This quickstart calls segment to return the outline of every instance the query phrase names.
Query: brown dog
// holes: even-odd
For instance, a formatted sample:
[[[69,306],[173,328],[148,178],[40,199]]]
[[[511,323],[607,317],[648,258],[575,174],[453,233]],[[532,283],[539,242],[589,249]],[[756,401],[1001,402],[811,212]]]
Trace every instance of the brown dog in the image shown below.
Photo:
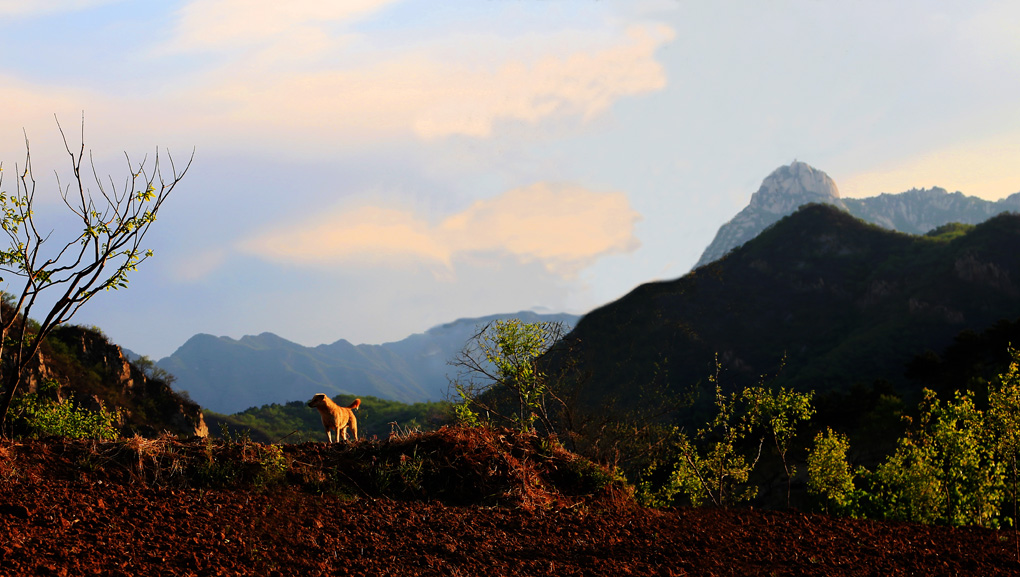
[[[354,439],[358,440],[357,423],[353,410],[358,409],[361,403],[360,399],[356,399],[347,407],[342,407],[333,402],[326,394],[318,393],[308,402],[308,406],[316,408],[319,412],[325,430],[330,443],[334,442],[332,436],[333,431],[337,431],[337,443],[341,437],[346,441],[348,438],[346,429],[350,428]]]

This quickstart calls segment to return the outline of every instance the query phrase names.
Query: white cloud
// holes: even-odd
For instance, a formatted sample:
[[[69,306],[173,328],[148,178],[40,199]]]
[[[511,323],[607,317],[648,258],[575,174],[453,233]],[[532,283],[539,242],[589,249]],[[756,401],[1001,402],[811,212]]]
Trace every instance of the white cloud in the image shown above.
[[[440,39],[414,37],[399,45],[376,46],[377,38],[357,36],[342,24],[378,10],[394,0],[366,0],[338,3],[304,1],[281,4],[235,0],[209,0],[185,5],[174,38],[161,48],[142,50],[154,63],[181,57],[166,51],[214,51],[152,85],[151,91],[126,94],[104,93],[102,88],[32,82],[8,74],[0,85],[0,97],[18,108],[4,117],[31,124],[35,119],[48,131],[54,111],[64,120],[85,111],[90,124],[118,133],[118,146],[155,141],[167,144],[231,149],[232,153],[265,150],[306,158],[327,156],[410,140],[430,140],[457,135],[481,138],[492,136],[504,122],[531,125],[565,120],[582,124],[607,111],[619,99],[661,90],[667,83],[666,71],[656,58],[656,51],[674,37],[671,27],[645,24],[621,28],[612,23],[581,29],[518,36],[477,31],[452,33]]]
[[[619,192],[599,193],[574,185],[538,183],[527,187],[511,190],[496,198],[476,202],[465,210],[433,224],[425,217],[405,209],[363,206],[298,222],[245,240],[238,245],[241,250],[269,260],[304,266],[333,266],[342,263],[399,265],[424,262],[451,271],[456,259],[467,256],[491,254],[510,255],[524,263],[540,263],[546,270],[568,278],[603,255],[633,251],[639,246],[632,229],[640,216],[631,208],[625,194]]]
[[[600,49],[582,48],[569,49],[555,48],[554,39],[548,39],[546,54],[526,60],[501,41],[496,52],[485,64],[469,63],[479,37],[468,38],[460,50],[466,55],[462,61],[448,59],[448,50],[430,51],[428,46],[410,48],[379,60],[313,70],[289,65],[281,52],[266,52],[211,75],[207,85],[190,96],[193,111],[207,111],[202,120],[244,129],[289,133],[301,131],[321,139],[359,144],[414,135],[426,140],[453,135],[488,137],[500,121],[517,121],[532,124],[560,117],[575,118],[583,122],[607,110],[618,98],[661,90],[666,85],[666,74],[655,58],[655,51],[674,36],[672,30],[663,26],[635,26],[602,42]]]
[[[267,0],[194,0],[181,9],[179,22],[172,48],[184,51],[220,50],[271,42],[281,45],[288,41],[300,40],[308,34],[318,37],[322,32],[321,27],[363,16],[394,2],[396,0],[345,0],[340,2],[329,0],[290,0],[286,2]]]
[[[427,138],[458,134],[480,137],[490,136],[495,123],[502,119],[517,120],[534,123],[555,114],[578,116],[586,120],[606,110],[618,97],[660,90],[666,85],[666,74],[655,58],[655,49],[673,38],[672,30],[664,26],[648,27],[635,26],[628,29],[622,42],[594,53],[577,52],[567,55],[544,57],[533,63],[509,60],[496,71],[481,71],[449,69],[427,81],[425,94],[437,96],[434,101],[420,99],[425,105],[416,112],[413,124],[416,133]]]

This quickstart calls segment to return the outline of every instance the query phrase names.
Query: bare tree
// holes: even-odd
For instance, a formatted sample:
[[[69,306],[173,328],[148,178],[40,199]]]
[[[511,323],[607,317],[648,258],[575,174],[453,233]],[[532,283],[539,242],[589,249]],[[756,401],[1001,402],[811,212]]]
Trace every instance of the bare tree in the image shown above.
[[[27,134],[25,138],[26,154],[24,166],[15,166],[16,191],[12,194],[3,190],[3,167],[0,163],[0,227],[7,238],[7,247],[0,249],[0,277],[4,290],[0,316],[0,378],[3,394],[0,404],[0,435],[6,434],[5,423],[12,401],[44,339],[54,328],[71,319],[84,304],[101,291],[127,287],[129,273],[153,254],[142,247],[142,242],[164,202],[190,168],[195,152],[179,170],[169,153],[164,154],[170,170],[166,176],[158,148],[151,168],[147,167],[147,156],[135,165],[125,152],[128,173],[119,187],[110,176],[100,178],[90,150],[86,156],[83,118],[81,147],[73,150],[62,128],[57,122],[73,171],[73,180],[65,185],[57,174],[57,186],[64,204],[75,216],[79,223],[76,235],[64,241],[53,238],[54,231],[41,230],[35,219],[36,186]],[[45,313],[41,321],[30,320],[37,304]]]

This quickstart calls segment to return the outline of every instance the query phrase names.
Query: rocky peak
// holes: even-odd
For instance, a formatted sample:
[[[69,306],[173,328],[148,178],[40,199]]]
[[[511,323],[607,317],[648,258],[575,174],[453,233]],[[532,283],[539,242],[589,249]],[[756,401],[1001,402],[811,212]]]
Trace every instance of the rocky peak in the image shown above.
[[[757,192],[752,195],[749,207],[775,214],[789,214],[801,205],[813,202],[833,204],[844,208],[835,182],[824,172],[816,169],[805,163],[794,160],[790,165],[779,167],[765,178]]]
[[[733,249],[750,240],[767,227],[805,204],[820,203],[833,205],[843,210],[848,209],[841,199],[835,183],[827,174],[795,159],[790,165],[780,167],[771,173],[752,196],[750,204],[720,228],[715,238],[702,255],[696,266],[702,266],[720,258]]]
[[[1020,212],[1020,192],[994,202],[964,195],[960,192],[950,193],[941,188],[923,189],[859,199],[850,198],[842,199],[834,182],[823,172],[796,160],[789,165],[778,168],[765,179],[758,191],[754,193],[748,206],[720,228],[715,238],[699,259],[697,267],[713,262],[754,237],[770,225],[806,204],[815,203],[830,204],[862,220],[889,229],[910,234],[923,234],[946,223],[978,224],[997,214],[1008,211]]]

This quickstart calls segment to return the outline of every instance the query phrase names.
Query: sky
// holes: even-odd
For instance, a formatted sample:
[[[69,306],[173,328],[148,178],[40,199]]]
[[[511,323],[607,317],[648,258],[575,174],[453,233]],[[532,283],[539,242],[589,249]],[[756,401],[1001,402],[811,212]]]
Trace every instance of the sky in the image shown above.
[[[125,160],[194,161],[144,240],[155,255],[131,275],[128,289],[98,294],[72,321],[101,327],[114,342],[155,360],[169,355],[196,332],[236,338],[268,331],[308,347],[345,339],[357,344],[391,342],[455,319],[527,310],[584,314],[649,281],[678,278],[689,271],[720,226],[745,207],[765,176],[797,159],[831,175],[845,198],[936,186],[991,200],[1020,191],[1020,3],[916,1],[460,0],[203,0],[154,2],[106,0],[0,0],[0,155],[9,192],[13,168],[24,163],[27,135],[42,214],[52,214],[52,241],[77,233],[62,216],[57,176],[66,184],[70,169],[57,121],[77,147],[82,137],[102,178],[121,183],[129,172]]]

